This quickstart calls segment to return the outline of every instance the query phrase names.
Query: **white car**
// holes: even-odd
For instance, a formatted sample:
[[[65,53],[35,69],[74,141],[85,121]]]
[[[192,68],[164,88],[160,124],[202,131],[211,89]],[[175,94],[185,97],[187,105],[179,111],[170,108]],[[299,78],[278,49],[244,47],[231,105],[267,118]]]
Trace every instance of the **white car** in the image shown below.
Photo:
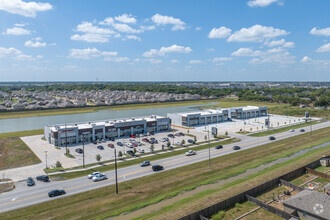
[[[139,142],[137,142],[135,143],[139,146],[141,146],[143,145]]]
[[[130,148],[134,148],[134,146],[130,143],[129,142],[126,146]]]
[[[144,149],[139,148],[138,147],[137,152],[142,153],[146,152],[144,150]]]
[[[162,142],[166,142],[166,139],[164,138],[160,138],[159,141]]]
[[[182,142],[176,142],[175,145],[182,146]]]
[[[185,155],[188,156],[196,155],[196,151],[190,150],[186,152]]]
[[[91,179],[95,176],[102,173],[98,172],[93,172],[93,173],[88,175],[88,179]]]
[[[100,174],[102,173],[95,175],[92,179],[93,182],[99,181],[107,179],[107,176],[104,174]]]
[[[294,132],[296,130],[292,129],[290,130],[288,131],[290,132]]]

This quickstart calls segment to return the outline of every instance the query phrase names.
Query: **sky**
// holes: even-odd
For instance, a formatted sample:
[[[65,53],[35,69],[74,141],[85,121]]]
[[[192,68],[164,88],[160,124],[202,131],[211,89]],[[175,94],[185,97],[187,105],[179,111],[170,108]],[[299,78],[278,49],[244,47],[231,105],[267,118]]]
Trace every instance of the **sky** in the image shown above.
[[[0,0],[0,81],[180,81],[330,81],[330,0],[211,0],[122,0],[118,1],[106,0]]]

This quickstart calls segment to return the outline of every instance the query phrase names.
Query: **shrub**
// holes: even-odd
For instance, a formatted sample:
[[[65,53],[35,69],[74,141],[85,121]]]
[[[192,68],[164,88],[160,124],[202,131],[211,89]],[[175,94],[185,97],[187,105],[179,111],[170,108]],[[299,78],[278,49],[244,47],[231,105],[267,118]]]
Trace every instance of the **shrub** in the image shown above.
[[[62,165],[60,161],[57,161],[55,165],[58,169],[59,168],[63,166]]]

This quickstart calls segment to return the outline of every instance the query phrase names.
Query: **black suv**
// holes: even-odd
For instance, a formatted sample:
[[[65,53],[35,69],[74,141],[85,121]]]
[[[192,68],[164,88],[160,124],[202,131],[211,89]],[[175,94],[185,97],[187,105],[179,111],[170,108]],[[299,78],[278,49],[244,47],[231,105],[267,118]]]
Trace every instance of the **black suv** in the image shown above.
[[[239,150],[242,149],[238,146],[235,146],[234,145],[233,150]]]
[[[58,196],[59,195],[63,195],[67,193],[63,190],[53,190],[49,192],[48,195],[50,197]]]
[[[300,129],[300,132],[305,132],[305,130],[304,129]]]
[[[164,169],[163,166],[159,165],[153,165],[152,168],[153,171],[159,171]]]
[[[134,151],[130,150],[129,149],[126,153],[131,156],[135,156],[135,155]]]
[[[110,137],[109,140],[111,141],[115,141],[115,138],[114,137]]]
[[[35,183],[32,177],[28,177],[27,180],[27,186],[34,186],[35,184]]]
[[[40,175],[42,176],[38,176],[37,175],[36,180],[44,182],[48,182],[49,181],[49,177],[46,175]]]
[[[76,151],[75,152],[79,153],[83,153],[83,149],[79,148],[78,148],[74,150]]]
[[[224,147],[222,145],[218,145],[214,148],[217,149],[222,149]]]
[[[270,140],[275,140],[275,137],[274,136],[270,136],[269,139]]]
[[[118,147],[119,146],[123,146],[123,143],[121,142],[117,142]]]
[[[196,144],[195,143],[195,141],[191,139],[186,140],[188,141],[188,143]]]

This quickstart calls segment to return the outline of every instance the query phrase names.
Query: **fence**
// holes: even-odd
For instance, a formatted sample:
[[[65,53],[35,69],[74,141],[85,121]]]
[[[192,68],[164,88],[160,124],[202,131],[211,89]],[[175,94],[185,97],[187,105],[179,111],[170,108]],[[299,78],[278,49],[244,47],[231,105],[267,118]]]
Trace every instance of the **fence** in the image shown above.
[[[324,173],[319,172],[315,170],[308,168],[306,168],[307,172],[320,177],[325,179],[330,180],[330,175],[328,175]]]
[[[247,195],[246,196],[247,200],[254,203],[264,209],[285,219],[289,219],[293,218],[300,219],[286,212],[275,207],[269,205],[251,196]]]
[[[306,168],[314,168],[320,165],[319,159],[305,166],[299,168],[274,179],[259,185],[239,194],[235,195],[234,196],[210,206],[203,209],[180,218],[180,220],[195,220],[200,219],[200,216],[204,216],[208,217],[213,215],[220,211],[220,210],[224,210],[233,206],[237,203],[241,202],[246,201],[246,194],[251,196],[255,196],[259,194],[261,194],[275,186],[279,185],[282,182],[279,180],[290,180],[298,177],[304,174],[306,170]]]
[[[284,180],[280,179],[282,185],[289,187],[298,192],[300,192],[304,190],[304,189],[291,183]]]

